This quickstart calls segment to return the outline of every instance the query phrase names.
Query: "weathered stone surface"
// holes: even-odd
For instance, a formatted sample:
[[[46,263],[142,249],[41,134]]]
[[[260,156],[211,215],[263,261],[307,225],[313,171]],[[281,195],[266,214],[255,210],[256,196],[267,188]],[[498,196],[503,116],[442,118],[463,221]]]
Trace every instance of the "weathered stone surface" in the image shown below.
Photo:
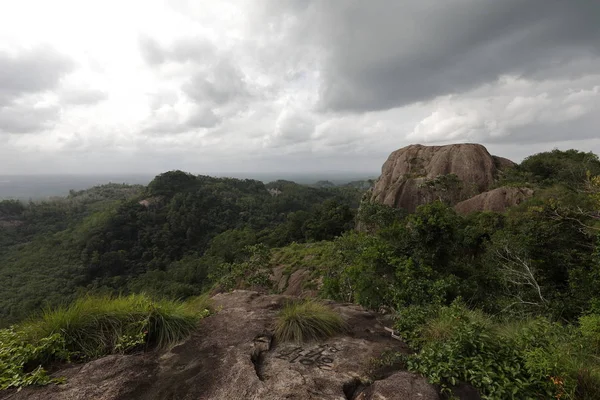
[[[494,160],[497,169],[501,171],[503,171],[513,167],[517,164],[507,158],[496,156],[491,156]]]
[[[411,145],[392,152],[382,167],[382,173],[375,185],[371,196],[371,200],[391,206],[414,211],[417,206],[428,202],[432,200],[423,189],[418,187],[428,180],[444,175],[454,174],[462,181],[462,186],[453,197],[457,202],[471,197],[489,189],[496,180],[499,170],[512,165],[510,161],[503,158],[491,156],[484,146],[477,144],[455,144],[443,146],[433,146]]]
[[[254,399],[258,400],[301,399],[339,400],[356,398],[357,390],[367,377],[372,360],[387,350],[406,352],[404,344],[391,338],[379,320],[379,316],[354,305],[330,304],[344,316],[350,327],[348,333],[317,343],[303,344],[275,343],[270,335],[277,312],[290,297],[275,295],[264,295],[249,291],[235,291],[230,293],[215,295],[214,300],[219,312],[203,320],[198,330],[192,337],[168,351],[135,355],[111,356],[83,365],[79,365],[57,372],[57,376],[67,376],[67,384],[37,388],[28,388],[19,392],[9,391],[0,394],[0,399],[65,400],[77,399],[96,400],[143,400]],[[393,384],[399,394],[436,391],[420,377],[408,373],[402,381],[398,380]],[[372,386],[380,393],[386,393],[389,382]],[[402,399],[409,399],[414,397],[387,397]],[[402,382],[409,386],[402,388]]]
[[[404,371],[395,373],[385,379],[377,381],[360,393],[355,400],[393,400],[400,399],[439,400],[439,395],[435,388],[429,384],[420,376]]]
[[[312,297],[317,297],[319,293],[317,289],[321,283],[320,278],[316,278],[311,275],[311,270],[300,268],[290,273],[285,271],[288,266],[284,265],[279,265],[274,267],[270,279],[276,292],[288,296],[294,296],[303,298]]]
[[[463,201],[455,205],[454,209],[461,214],[466,214],[478,211],[488,211],[503,212],[508,208],[519,204],[523,201],[533,196],[533,190],[528,188],[506,187],[501,187],[483,193]]]

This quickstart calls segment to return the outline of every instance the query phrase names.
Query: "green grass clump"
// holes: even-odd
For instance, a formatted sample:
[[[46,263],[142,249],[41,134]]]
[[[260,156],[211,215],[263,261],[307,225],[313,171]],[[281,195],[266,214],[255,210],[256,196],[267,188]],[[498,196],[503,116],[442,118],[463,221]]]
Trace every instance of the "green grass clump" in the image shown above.
[[[286,341],[301,342],[322,339],[330,337],[345,330],[345,323],[341,315],[331,309],[324,304],[314,300],[304,300],[304,301],[289,303],[281,310],[278,316],[275,329],[275,335],[278,341]]]
[[[190,334],[200,319],[210,314],[210,304],[206,295],[183,302],[166,300],[154,300],[142,293],[128,296],[111,297],[107,296],[88,296],[80,299],[68,306],[46,311],[39,317],[10,328],[0,330],[0,390],[12,387],[47,384],[58,381],[47,376],[45,368],[50,362],[59,361],[88,360],[110,354],[124,353],[151,348],[163,348],[179,342]]]
[[[51,336],[58,333],[64,338],[68,351],[81,358],[89,359],[115,353],[122,353],[145,347],[164,347],[174,344],[189,335],[199,320],[208,313],[205,304],[196,304],[165,300],[154,301],[143,293],[134,295],[114,297],[104,296],[88,296],[77,300],[69,306],[45,311],[40,318],[24,323],[21,328],[35,340]]]

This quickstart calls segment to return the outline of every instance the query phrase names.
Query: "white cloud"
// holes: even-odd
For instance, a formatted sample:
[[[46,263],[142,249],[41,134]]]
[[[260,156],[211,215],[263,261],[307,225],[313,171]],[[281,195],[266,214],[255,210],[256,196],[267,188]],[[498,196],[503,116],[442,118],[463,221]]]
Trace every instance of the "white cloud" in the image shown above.
[[[280,113],[275,123],[274,129],[272,133],[265,136],[264,145],[267,147],[278,147],[290,145],[296,145],[305,143],[310,140],[312,134],[315,128],[315,123],[312,117],[307,113],[298,110],[284,109]]]
[[[548,135],[548,131],[569,122],[584,122],[595,123],[600,122],[600,75],[591,75],[577,80],[533,81],[511,77],[504,77],[495,82],[457,96],[449,96],[436,99],[430,103],[431,113],[420,121],[406,138],[410,140],[428,142],[463,141],[500,142],[504,141],[521,142],[538,142],[555,141],[559,139],[554,135]],[[564,132],[562,138],[574,141],[585,139],[596,134],[586,129],[572,132]]]
[[[557,0],[534,0],[525,6],[516,0],[497,5],[495,1],[454,0],[442,6],[433,1],[361,2],[334,5],[312,0],[271,0],[257,3],[240,0],[208,1],[110,0],[94,3],[72,0],[0,2],[0,171],[65,172],[96,172],[108,168],[124,172],[178,168],[207,173],[256,170],[377,170],[389,152],[410,143],[482,142],[502,155],[516,158],[557,145],[600,151],[596,137],[600,104],[600,42],[592,5],[569,9]]]

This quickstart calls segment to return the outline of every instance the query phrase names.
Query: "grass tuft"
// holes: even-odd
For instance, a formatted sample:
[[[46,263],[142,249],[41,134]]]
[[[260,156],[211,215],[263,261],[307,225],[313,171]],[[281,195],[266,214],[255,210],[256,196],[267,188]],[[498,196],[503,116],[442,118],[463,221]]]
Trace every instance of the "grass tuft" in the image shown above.
[[[134,294],[134,295],[114,297],[104,296],[86,296],[65,307],[45,311],[40,318],[24,323],[20,327],[33,341],[59,333],[65,340],[67,350],[76,357],[90,359],[113,353],[123,353],[150,347],[166,347],[176,343],[188,336],[202,317],[209,314],[207,300],[202,298],[195,299],[187,303],[167,300],[153,300],[145,294]]]
[[[286,341],[299,342],[323,339],[330,337],[345,330],[346,326],[344,321],[340,314],[334,311],[322,303],[314,300],[304,300],[299,302],[293,302],[286,305],[280,312],[277,319],[275,330],[275,335],[278,341]]]

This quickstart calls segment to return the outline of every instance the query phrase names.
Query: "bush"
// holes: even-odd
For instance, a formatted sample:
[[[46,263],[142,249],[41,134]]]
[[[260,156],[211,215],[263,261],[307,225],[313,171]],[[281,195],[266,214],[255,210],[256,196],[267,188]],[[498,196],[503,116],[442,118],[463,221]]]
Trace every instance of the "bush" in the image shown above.
[[[425,307],[413,307],[417,316],[397,325],[408,331],[412,338],[411,344],[420,351],[409,357],[407,364],[409,369],[425,375],[431,383],[439,385],[445,393],[450,393],[451,387],[462,382],[468,382],[479,390],[483,399],[540,399],[544,398],[569,399],[600,399],[600,366],[591,346],[591,338],[576,328],[553,323],[544,318],[506,322],[496,322],[479,311],[470,310],[456,301],[449,307],[441,307],[434,311]]]
[[[580,330],[583,336],[589,340],[593,344],[595,352],[600,352],[600,315],[596,314],[591,314],[579,318]]]
[[[139,294],[116,298],[92,296],[85,297],[76,301],[70,306],[44,312],[39,319],[29,321],[12,328],[0,330],[0,389],[38,384],[46,384],[54,381],[47,376],[44,366],[53,361],[69,361],[73,359],[86,360],[114,353],[124,353],[151,347],[164,347],[174,344],[189,335],[201,318],[209,314],[209,305],[206,297],[195,298],[185,303],[165,300],[153,301],[147,295]]]
[[[427,322],[424,331],[427,335],[423,339],[423,346],[420,352],[410,358],[407,364],[410,370],[424,374],[432,384],[440,385],[442,392],[449,393],[451,387],[466,381],[477,388],[484,399],[496,399],[500,400],[516,398],[549,398],[553,395],[549,380],[541,381],[535,379],[525,367],[524,353],[510,340],[505,340],[493,332],[491,322],[478,313],[474,313],[459,304],[455,303],[451,306],[441,308],[436,317]]]
[[[345,323],[342,317],[337,313],[322,303],[314,300],[307,300],[299,302],[288,303],[279,314],[276,322],[275,333],[277,340],[299,342],[315,340],[331,337],[345,329]]]
[[[424,342],[422,333],[427,321],[432,319],[436,315],[439,310],[440,306],[431,305],[427,306],[417,305],[412,305],[403,308],[398,311],[395,324],[395,329],[409,346],[414,349],[419,349]]]
[[[254,288],[258,287],[270,289],[272,285],[270,275],[272,271],[270,266],[271,250],[267,248],[263,243],[245,247],[246,258],[244,261],[233,263],[222,263],[215,266],[208,277],[223,289],[228,291],[237,288]]]
[[[0,330],[0,391],[12,387],[19,387],[31,385],[40,385],[47,384],[56,380],[51,379],[41,365],[46,361],[53,358],[68,358],[68,354],[65,351],[65,345],[63,337],[58,333],[34,342],[29,342],[24,339],[24,335],[22,331],[17,331],[12,328]]]

